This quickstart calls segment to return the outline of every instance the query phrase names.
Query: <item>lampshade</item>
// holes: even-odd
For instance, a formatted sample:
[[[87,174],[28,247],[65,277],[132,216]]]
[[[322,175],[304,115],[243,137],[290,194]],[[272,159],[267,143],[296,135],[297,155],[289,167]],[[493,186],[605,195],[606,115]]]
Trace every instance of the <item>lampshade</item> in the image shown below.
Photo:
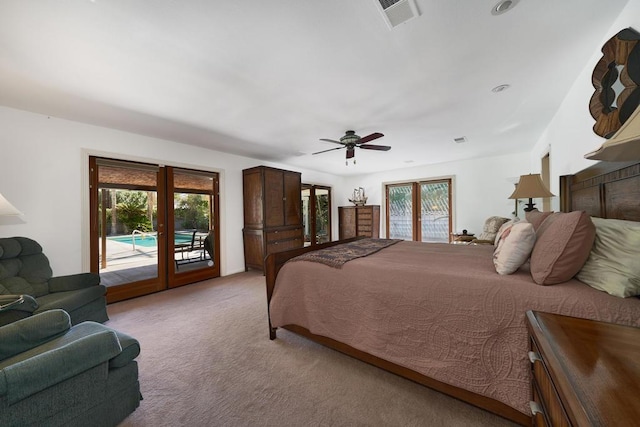
[[[525,207],[524,211],[532,211],[535,205],[532,201],[533,198],[553,197],[554,196],[546,187],[542,181],[540,174],[531,174],[527,175],[522,175],[516,188],[509,198],[510,199],[529,199],[529,203]]]
[[[608,140],[598,149],[585,155],[584,157],[591,160],[620,161],[629,161],[640,160],[640,105],[614,135]]]
[[[11,203],[6,200],[2,194],[0,194],[0,216],[13,216],[22,215],[22,213],[15,208]]]

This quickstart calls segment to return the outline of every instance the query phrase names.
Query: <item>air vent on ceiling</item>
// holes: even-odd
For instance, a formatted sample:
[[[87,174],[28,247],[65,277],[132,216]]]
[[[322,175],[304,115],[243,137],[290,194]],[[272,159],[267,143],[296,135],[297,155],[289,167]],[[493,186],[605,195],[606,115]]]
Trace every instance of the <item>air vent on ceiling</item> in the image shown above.
[[[392,28],[397,26],[420,15],[414,0],[376,0],[380,7],[383,15],[388,25]]]

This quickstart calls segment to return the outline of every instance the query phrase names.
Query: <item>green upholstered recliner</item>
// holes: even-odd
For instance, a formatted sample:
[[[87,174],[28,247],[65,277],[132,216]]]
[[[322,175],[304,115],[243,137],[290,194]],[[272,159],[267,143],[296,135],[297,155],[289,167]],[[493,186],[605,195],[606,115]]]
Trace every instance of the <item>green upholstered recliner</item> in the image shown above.
[[[72,324],[77,324],[83,321],[88,320],[102,323],[108,320],[106,309],[106,287],[100,284],[100,276],[93,273],[83,273],[65,276],[54,277],[47,257],[43,254],[41,246],[34,240],[22,236],[12,238],[0,238],[0,298],[12,295],[24,295],[24,302],[0,313],[0,326],[31,315],[52,309],[63,309],[70,315]]]
[[[141,399],[136,358],[140,352],[138,340],[95,322],[85,322],[71,327],[69,314],[62,310],[50,310],[0,327],[0,425],[6,426],[115,426],[138,407]]]

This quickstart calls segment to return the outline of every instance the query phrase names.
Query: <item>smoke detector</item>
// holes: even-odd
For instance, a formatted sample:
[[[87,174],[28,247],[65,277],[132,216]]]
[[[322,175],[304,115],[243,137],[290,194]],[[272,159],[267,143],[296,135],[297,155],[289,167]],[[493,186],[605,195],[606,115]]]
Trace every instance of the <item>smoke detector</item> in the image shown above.
[[[520,0],[502,0],[496,4],[492,9],[491,11],[492,15],[500,15],[505,13],[512,9],[519,1]]]
[[[412,19],[420,15],[414,0],[374,0],[379,7],[385,20],[391,29]]]

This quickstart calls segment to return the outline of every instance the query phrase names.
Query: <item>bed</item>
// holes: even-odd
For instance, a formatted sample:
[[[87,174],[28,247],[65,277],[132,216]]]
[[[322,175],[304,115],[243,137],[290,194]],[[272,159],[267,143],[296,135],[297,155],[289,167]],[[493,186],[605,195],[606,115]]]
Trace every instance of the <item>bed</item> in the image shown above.
[[[574,279],[551,286],[536,285],[525,267],[510,275],[498,275],[492,261],[493,245],[460,245],[395,242],[368,255],[354,259],[337,268],[322,263],[300,260],[300,256],[314,258],[313,251],[353,243],[354,239],[272,254],[266,259],[266,275],[270,338],[275,340],[277,328],[284,328],[362,360],[490,411],[524,425],[530,424],[530,366],[526,355],[529,345],[524,313],[528,310],[544,311],[640,327],[640,298],[616,298]],[[584,211],[595,217],[640,221],[640,164],[599,164],[574,175],[561,177],[561,211]]]

